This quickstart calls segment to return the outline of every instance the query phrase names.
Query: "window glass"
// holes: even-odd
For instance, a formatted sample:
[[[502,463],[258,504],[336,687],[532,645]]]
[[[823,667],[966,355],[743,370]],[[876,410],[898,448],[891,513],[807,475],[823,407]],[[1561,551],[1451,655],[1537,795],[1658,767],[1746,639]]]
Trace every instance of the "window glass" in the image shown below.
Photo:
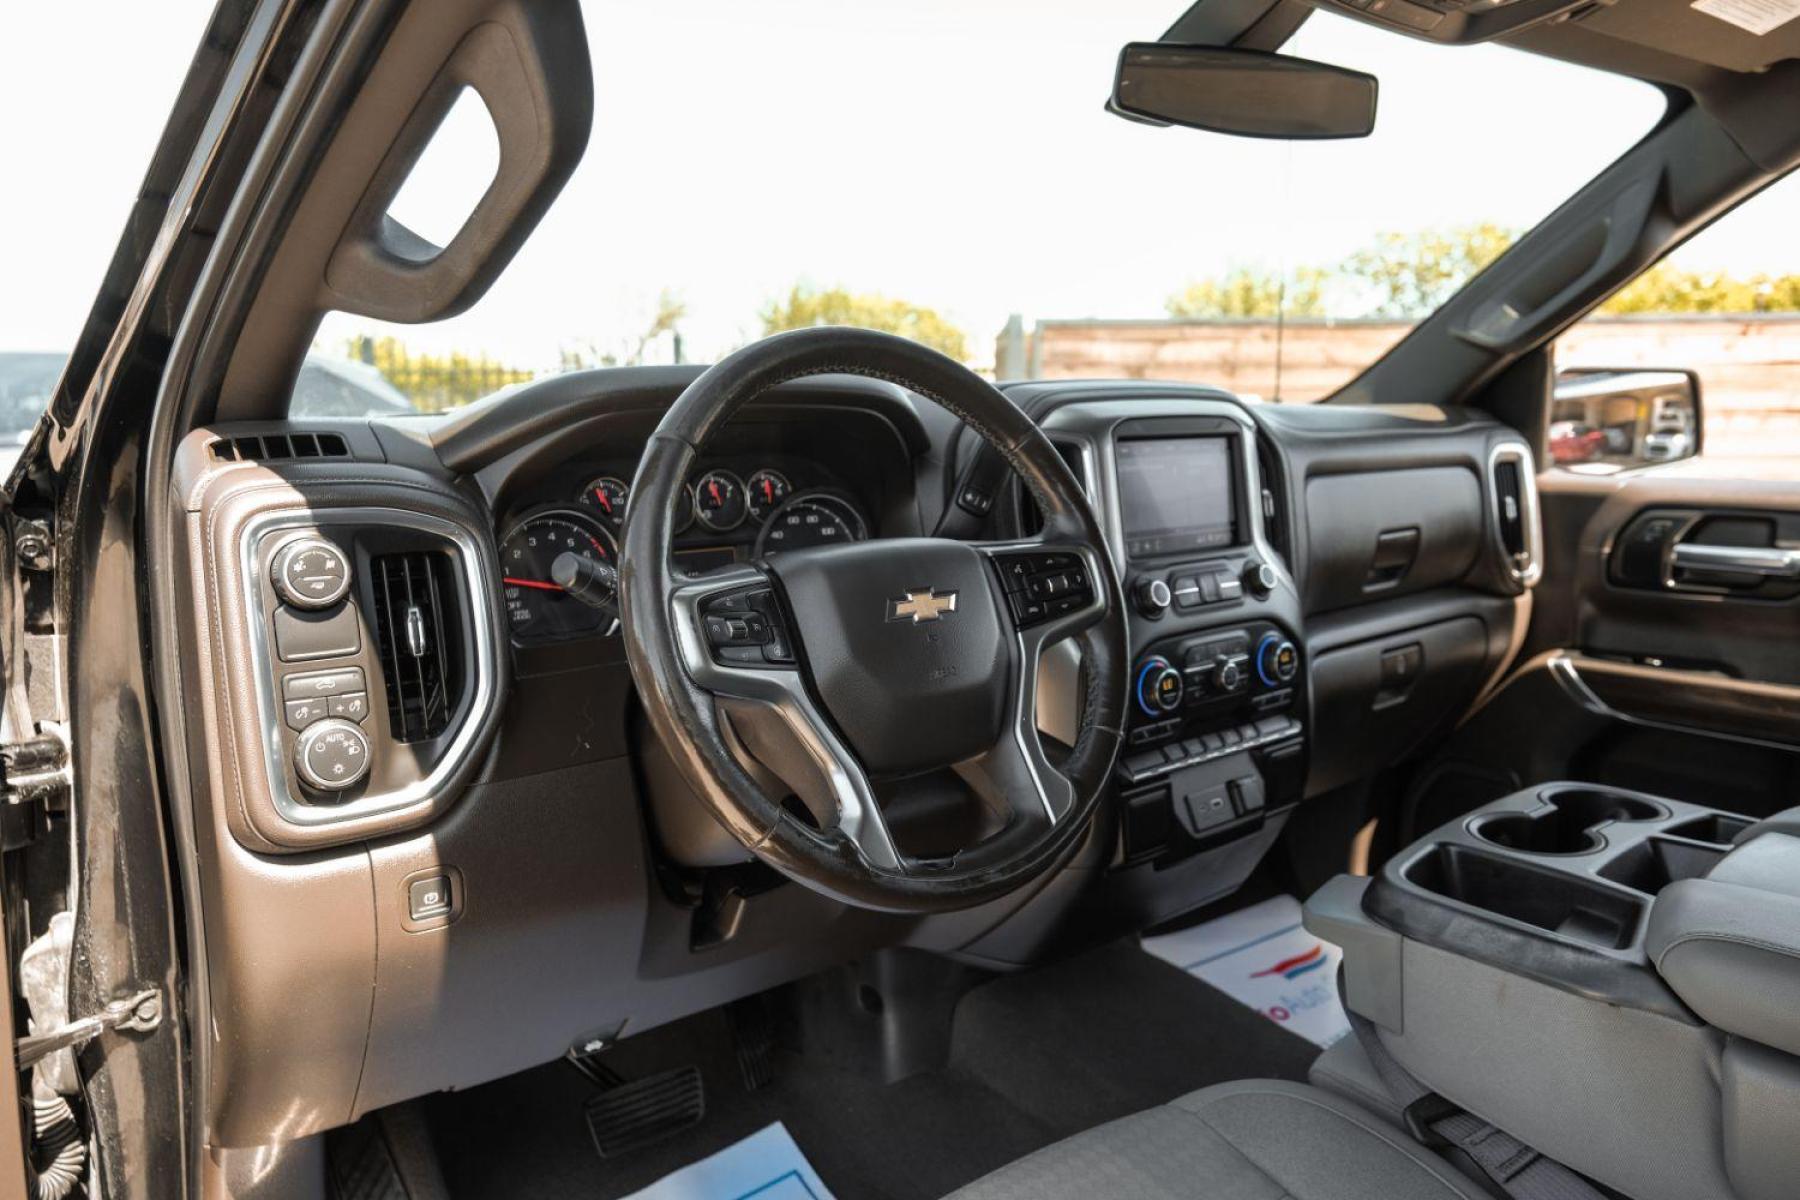
[[[1795,174],[1753,196],[1644,273],[1561,337],[1556,345],[1557,391],[1550,432],[1551,458],[1561,466],[1592,473],[1690,457],[1694,422],[1654,403],[1646,410],[1623,402],[1607,385],[1674,371],[1693,371],[1701,386],[1704,454],[1681,469],[1791,479],[1800,476],[1800,295],[1800,242],[1792,233],[1800,219],[1800,174]]]

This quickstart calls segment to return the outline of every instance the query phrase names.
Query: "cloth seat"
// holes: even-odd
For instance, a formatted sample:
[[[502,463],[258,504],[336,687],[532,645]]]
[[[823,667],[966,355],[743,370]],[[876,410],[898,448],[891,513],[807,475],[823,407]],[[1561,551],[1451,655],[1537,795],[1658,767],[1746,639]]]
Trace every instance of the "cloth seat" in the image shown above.
[[[1165,1105],[1084,1132],[1023,1158],[954,1193],[950,1200],[1373,1200],[1489,1200],[1486,1189],[1462,1175],[1396,1127],[1350,1101],[1314,1087],[1275,1081],[1240,1081],[1203,1089]]]

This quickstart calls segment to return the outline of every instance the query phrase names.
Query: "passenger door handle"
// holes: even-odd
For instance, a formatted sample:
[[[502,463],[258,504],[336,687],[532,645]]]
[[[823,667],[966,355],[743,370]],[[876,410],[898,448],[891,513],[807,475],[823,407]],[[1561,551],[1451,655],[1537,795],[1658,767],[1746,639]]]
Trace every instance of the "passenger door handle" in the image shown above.
[[[1800,549],[1728,546],[1699,543],[1679,543],[1672,548],[1671,567],[1677,571],[1721,572],[1757,576],[1774,579],[1800,579]]]

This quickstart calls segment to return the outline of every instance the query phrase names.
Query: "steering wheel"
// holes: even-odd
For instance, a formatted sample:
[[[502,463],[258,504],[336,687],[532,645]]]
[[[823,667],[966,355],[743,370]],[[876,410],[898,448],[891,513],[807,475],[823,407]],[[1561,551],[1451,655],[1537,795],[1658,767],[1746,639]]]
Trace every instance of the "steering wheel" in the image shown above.
[[[681,774],[723,826],[754,854],[786,876],[848,904],[885,911],[923,913],[973,906],[1016,889],[1061,862],[1090,823],[1123,736],[1127,652],[1121,588],[1098,525],[1076,478],[1035,424],[998,390],[959,364],[910,340],[857,328],[814,328],[771,336],[727,356],[686,387],[651,437],[636,476],[620,561],[620,595],[629,664],[650,723]],[[778,384],[827,372],[889,380],[944,407],[995,448],[1026,484],[1044,515],[1043,531],[1033,539],[998,544],[910,537],[800,550],[692,578],[677,576],[671,557],[676,499],[704,446],[742,405]],[[958,849],[910,855],[899,848],[878,802],[875,782],[952,768],[980,799],[981,824]],[[1046,645],[1078,637],[1084,678],[1077,741],[1054,765],[1036,730],[1039,659]]]

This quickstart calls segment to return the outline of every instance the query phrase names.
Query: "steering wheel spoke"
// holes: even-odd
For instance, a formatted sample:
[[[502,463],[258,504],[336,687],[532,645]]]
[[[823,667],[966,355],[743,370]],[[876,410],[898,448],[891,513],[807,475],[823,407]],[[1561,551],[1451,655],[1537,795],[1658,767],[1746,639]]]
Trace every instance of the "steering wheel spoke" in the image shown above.
[[[864,767],[816,707],[796,666],[792,630],[765,573],[755,566],[743,566],[678,585],[670,600],[684,663],[690,677],[716,701],[741,746],[758,765],[780,777],[821,820],[821,825],[850,842],[870,866],[895,873],[903,868]]]

